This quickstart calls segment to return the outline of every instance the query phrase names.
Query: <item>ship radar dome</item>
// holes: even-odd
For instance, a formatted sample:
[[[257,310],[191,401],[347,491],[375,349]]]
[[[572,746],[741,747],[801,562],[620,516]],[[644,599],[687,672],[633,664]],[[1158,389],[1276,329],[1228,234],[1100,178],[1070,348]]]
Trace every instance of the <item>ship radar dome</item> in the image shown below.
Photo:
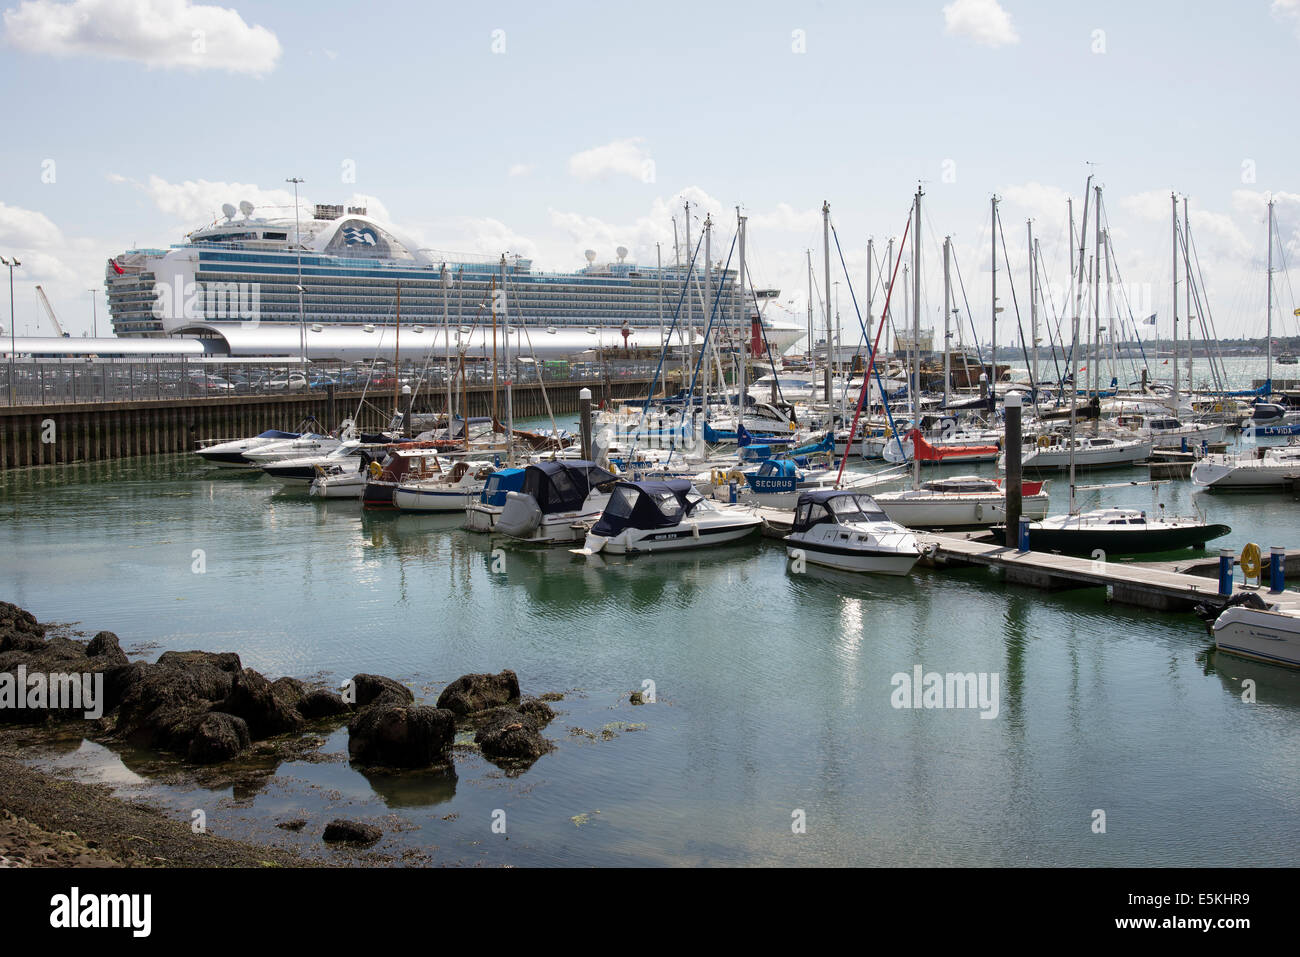
[[[224,203],[222,206],[222,211],[227,221],[232,219],[236,212],[236,208],[230,203]]]
[[[239,209],[246,220],[251,217],[254,210],[254,206],[249,200],[244,200],[239,203]]]
[[[624,246],[618,246],[616,252],[619,262],[623,262],[626,258],[628,254],[628,249]]]
[[[594,263],[596,256],[596,251],[591,249],[587,249],[584,254],[586,259],[590,263]]]

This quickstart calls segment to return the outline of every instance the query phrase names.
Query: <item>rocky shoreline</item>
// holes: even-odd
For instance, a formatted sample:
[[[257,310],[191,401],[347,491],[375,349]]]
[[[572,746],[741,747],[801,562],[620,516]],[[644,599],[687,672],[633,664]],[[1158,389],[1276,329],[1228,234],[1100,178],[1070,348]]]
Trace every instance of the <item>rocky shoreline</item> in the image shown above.
[[[556,715],[548,703],[563,695],[523,696],[515,672],[463,675],[444,687],[434,706],[417,704],[409,687],[389,677],[359,673],[336,690],[285,677],[272,680],[244,666],[236,652],[167,651],[155,663],[130,662],[115,634],[102,630],[87,642],[59,635],[20,607],[0,601],[0,729],[9,728],[0,738],[0,866],[302,866],[313,862],[269,845],[247,844],[201,833],[156,809],[116,798],[106,786],[66,780],[20,762],[19,726],[77,733],[102,744],[142,748],[179,757],[194,773],[209,773],[250,754],[291,754],[346,725],[350,763],[365,774],[434,769],[454,776],[455,752],[473,735],[473,748],[509,775],[520,774],[555,745],[541,733]],[[293,822],[300,829],[312,823],[325,842],[362,848],[374,844],[383,833],[372,825],[337,818],[328,822]]]

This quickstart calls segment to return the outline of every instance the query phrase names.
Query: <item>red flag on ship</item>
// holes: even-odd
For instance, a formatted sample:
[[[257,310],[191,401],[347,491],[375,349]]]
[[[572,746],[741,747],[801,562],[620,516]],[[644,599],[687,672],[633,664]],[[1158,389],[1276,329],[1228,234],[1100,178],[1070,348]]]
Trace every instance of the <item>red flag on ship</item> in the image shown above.
[[[123,275],[125,271],[113,258],[108,261],[113,268],[117,275]]]

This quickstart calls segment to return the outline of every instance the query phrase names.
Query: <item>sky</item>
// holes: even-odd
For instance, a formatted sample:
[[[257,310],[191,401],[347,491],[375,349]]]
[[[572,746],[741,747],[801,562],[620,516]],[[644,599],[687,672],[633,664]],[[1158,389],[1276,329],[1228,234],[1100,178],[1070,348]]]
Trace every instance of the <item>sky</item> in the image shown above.
[[[89,332],[96,295],[101,335],[108,329],[102,283],[106,258],[132,247],[165,247],[213,220],[223,202],[292,209],[291,177],[302,177],[301,203],[359,203],[430,250],[530,256],[539,270],[575,270],[589,247],[610,262],[621,244],[642,264],[673,257],[673,214],[683,226],[682,199],[693,202],[692,238],[711,215],[714,259],[726,260],[739,206],[748,219],[748,264],[756,286],[781,288],[780,305],[802,321],[808,301],[807,250],[823,286],[821,206],[827,201],[848,269],[833,249],[832,294],[849,337],[857,328],[848,285],[866,308],[866,245],[901,235],[917,184],[923,189],[923,325],[942,324],[942,237],[950,234],[970,313],[960,320],[986,340],[990,331],[990,199],[997,195],[1007,258],[999,263],[999,342],[1008,342],[1018,307],[1028,325],[1027,219],[1041,242],[1047,315],[1060,316],[1069,280],[1066,199],[1079,219],[1088,175],[1099,185],[1126,306],[1168,336],[1171,322],[1171,191],[1187,199],[1205,301],[1220,337],[1261,336],[1265,328],[1266,201],[1276,199],[1276,268],[1300,259],[1300,129],[1294,121],[1295,64],[1300,53],[1300,0],[1223,2],[963,0],[659,3],[649,6],[586,2],[466,4],[225,1],[229,7],[182,0],[27,0],[4,7],[0,50],[7,132],[0,145],[0,256],[16,257],[14,308],[18,333],[51,334],[33,291],[41,283],[66,330]],[[1289,271],[1275,274],[1274,335],[1298,334]]]

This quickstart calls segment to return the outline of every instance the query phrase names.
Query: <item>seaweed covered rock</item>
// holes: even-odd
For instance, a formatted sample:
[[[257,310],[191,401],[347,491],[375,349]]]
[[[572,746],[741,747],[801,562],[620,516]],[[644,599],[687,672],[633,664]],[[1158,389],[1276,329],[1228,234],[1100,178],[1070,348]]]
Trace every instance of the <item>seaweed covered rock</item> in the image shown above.
[[[555,746],[540,734],[540,729],[551,719],[534,710],[532,714],[507,707],[493,709],[482,717],[482,722],[474,738],[485,757],[498,762],[519,762],[530,764]]]
[[[334,819],[327,824],[323,836],[323,840],[330,843],[345,843],[365,845],[372,844],[380,839],[383,834],[381,829],[373,825],[346,819]]]
[[[211,702],[203,698],[199,682],[187,672],[168,667],[136,665],[127,668],[134,679],[122,696],[118,709],[116,732],[131,743],[161,747],[172,747],[179,740],[190,719],[210,708]],[[197,727],[197,720],[193,720],[193,727]]]
[[[527,697],[522,699],[518,708],[519,712],[531,718],[535,726],[539,731],[552,721],[556,715],[555,711],[545,702],[537,698]]]
[[[274,684],[253,669],[243,669],[233,676],[230,692],[219,710],[244,718],[253,738],[262,738],[298,730],[304,726],[304,719],[295,705],[300,698],[290,686]]]
[[[128,663],[127,656],[120,646],[119,638],[115,633],[108,631],[99,631],[86,646],[85,652],[88,657],[98,659],[107,666],[120,666]]]
[[[230,670],[231,658],[235,666],[239,664],[238,656],[230,653],[219,654],[197,651],[166,652],[158,658],[156,666],[181,671],[191,676],[199,687],[201,696],[212,701],[221,701],[231,693],[234,677],[240,669]]]
[[[459,677],[445,688],[438,699],[437,706],[449,710],[461,717],[477,712],[519,701],[520,689],[516,673],[510,670],[504,670],[498,674],[469,674]]]
[[[354,704],[357,709],[362,709],[373,703],[383,695],[389,695],[395,703],[414,703],[414,695],[408,687],[393,679],[383,676],[368,674],[357,674],[351,679],[354,696]]]
[[[189,742],[187,754],[191,761],[206,764],[224,761],[235,757],[250,746],[251,738],[247,724],[242,718],[220,712],[209,712],[199,721]]]
[[[8,602],[0,601],[0,652],[12,650],[28,650],[30,645],[42,643],[45,637],[45,626],[41,625],[32,614],[19,607]]]
[[[420,768],[450,762],[455,732],[455,716],[445,709],[400,705],[385,698],[373,703],[352,718],[348,725],[349,735],[349,754],[352,761],[363,766],[378,766],[398,768]]]
[[[325,689],[315,689],[307,693],[300,702],[298,708],[305,719],[310,720],[340,716],[350,712],[351,708],[338,693]]]

